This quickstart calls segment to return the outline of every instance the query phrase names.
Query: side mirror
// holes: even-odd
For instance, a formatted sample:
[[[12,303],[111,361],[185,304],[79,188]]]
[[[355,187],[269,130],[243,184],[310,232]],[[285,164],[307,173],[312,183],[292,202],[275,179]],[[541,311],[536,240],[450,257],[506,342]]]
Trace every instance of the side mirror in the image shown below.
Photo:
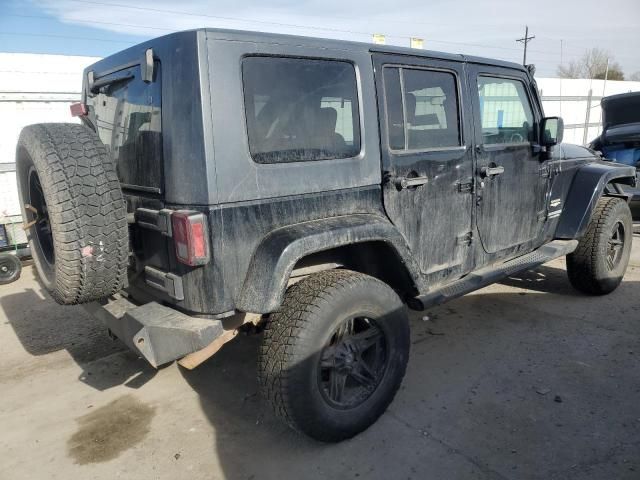
[[[541,144],[546,147],[550,147],[562,142],[564,130],[564,123],[561,117],[546,117],[542,119],[541,126]]]

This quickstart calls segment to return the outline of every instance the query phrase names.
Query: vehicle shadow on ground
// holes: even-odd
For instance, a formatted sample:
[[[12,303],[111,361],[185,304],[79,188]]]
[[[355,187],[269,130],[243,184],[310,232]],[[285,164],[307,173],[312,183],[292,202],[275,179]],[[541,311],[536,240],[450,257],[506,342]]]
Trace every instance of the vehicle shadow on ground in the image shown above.
[[[634,431],[609,428],[612,423],[637,416],[633,382],[640,358],[626,352],[640,350],[640,335],[628,335],[629,323],[623,324],[627,314],[612,314],[599,297],[547,295],[539,292],[563,293],[570,288],[563,269],[544,267],[516,277],[508,283],[521,288],[521,282],[532,279],[527,295],[517,291],[494,293],[480,291],[423,313],[412,313],[412,351],[406,378],[393,404],[379,421],[361,435],[340,444],[321,444],[289,430],[274,416],[258,390],[256,365],[261,335],[241,337],[225,346],[217,355],[193,371],[179,369],[185,380],[198,394],[203,411],[214,430],[213,449],[227,478],[546,478],[608,478],[635,478],[627,458],[640,458],[640,436]],[[640,282],[625,282],[609,298],[611,302],[637,297]],[[587,317],[544,312],[558,308],[577,311],[580,304]],[[617,389],[620,402],[612,403],[608,392]],[[565,449],[568,438],[585,440],[572,442],[572,449]],[[640,300],[630,306],[640,316]]]
[[[0,295],[0,306],[23,348],[32,357],[39,357],[63,350],[83,369],[79,379],[94,388],[101,390],[124,384],[131,388],[138,388],[152,378],[157,372],[143,360],[130,351],[120,342],[109,337],[105,326],[78,306],[63,306],[56,304],[40,283],[33,268],[23,269],[23,275],[16,283],[11,285],[11,292]],[[32,366],[30,359],[23,363],[22,367],[37,367],[37,360]],[[34,280],[38,281],[36,289],[32,288]],[[21,284],[25,284],[25,288],[20,288]]]
[[[537,268],[523,271],[510,276],[500,282],[503,285],[531,290],[544,293],[552,293],[575,297],[576,296],[582,296],[582,294],[573,288],[569,282],[567,277],[567,273],[565,269],[544,265]]]

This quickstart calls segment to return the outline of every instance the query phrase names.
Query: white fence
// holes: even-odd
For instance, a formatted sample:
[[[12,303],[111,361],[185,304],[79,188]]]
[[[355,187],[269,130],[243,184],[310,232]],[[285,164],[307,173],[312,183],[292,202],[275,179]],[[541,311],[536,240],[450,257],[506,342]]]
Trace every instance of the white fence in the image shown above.
[[[7,225],[7,234],[10,243],[24,243],[25,235],[19,224],[22,222],[18,200],[15,173],[14,161],[17,139],[22,128],[27,125],[40,122],[67,122],[74,121],[69,112],[69,105],[78,100],[82,81],[82,71],[84,67],[100,59],[93,57],[0,53],[0,224]]]
[[[537,82],[541,95],[546,116],[561,116],[565,124],[565,130],[564,141],[568,143],[581,144],[588,143],[599,135],[602,127],[602,112],[600,106],[600,101],[603,96],[607,96],[634,91],[640,91],[640,82],[578,79],[539,78]]]

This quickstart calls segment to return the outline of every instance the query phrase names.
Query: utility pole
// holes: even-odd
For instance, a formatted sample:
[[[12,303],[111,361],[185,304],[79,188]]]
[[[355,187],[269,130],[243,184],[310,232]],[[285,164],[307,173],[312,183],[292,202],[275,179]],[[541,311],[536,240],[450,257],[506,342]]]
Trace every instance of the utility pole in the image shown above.
[[[522,38],[515,40],[518,42],[523,43],[524,47],[523,64],[524,65],[526,65],[527,50],[527,46],[530,41],[536,37],[534,36],[529,36],[528,33],[528,26],[526,26],[525,29],[525,36]]]
[[[561,76],[559,80],[560,100],[559,104],[560,112],[561,117],[562,115],[562,78]],[[562,69],[563,65],[563,41],[561,38],[560,43],[560,66]]]

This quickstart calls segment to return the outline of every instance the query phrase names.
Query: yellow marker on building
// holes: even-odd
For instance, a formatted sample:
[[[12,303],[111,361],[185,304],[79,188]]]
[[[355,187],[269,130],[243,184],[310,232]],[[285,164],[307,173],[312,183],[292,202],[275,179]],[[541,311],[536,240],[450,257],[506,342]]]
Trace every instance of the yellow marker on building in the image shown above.
[[[423,49],[424,44],[424,40],[420,38],[412,37],[410,40],[410,47],[412,48],[419,49]]]
[[[385,45],[386,43],[386,38],[384,34],[373,34],[373,43],[376,44]]]

